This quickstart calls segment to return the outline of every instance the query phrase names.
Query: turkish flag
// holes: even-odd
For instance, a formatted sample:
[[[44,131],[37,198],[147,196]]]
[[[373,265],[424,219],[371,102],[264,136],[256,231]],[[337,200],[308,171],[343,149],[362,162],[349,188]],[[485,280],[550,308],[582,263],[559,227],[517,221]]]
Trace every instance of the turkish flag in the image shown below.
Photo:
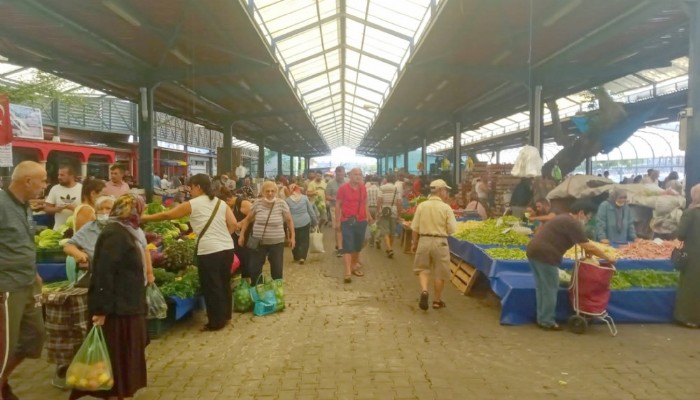
[[[0,94],[0,145],[5,145],[11,142],[13,138],[12,129],[10,118],[10,107],[9,99],[5,94]]]

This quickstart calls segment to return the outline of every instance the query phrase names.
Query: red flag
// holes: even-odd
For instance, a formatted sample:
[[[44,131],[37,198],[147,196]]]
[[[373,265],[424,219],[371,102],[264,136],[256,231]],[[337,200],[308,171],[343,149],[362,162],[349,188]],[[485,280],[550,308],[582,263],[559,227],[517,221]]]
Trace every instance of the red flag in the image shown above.
[[[10,118],[9,99],[6,95],[0,94],[0,145],[5,145],[11,142],[13,137],[12,128]]]

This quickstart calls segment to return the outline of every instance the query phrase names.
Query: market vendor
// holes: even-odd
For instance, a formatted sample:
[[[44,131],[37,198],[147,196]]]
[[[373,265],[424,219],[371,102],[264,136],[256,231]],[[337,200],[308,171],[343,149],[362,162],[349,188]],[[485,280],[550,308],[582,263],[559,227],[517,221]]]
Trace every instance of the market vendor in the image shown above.
[[[529,214],[528,219],[533,222],[539,222],[543,224],[554,219],[557,215],[552,209],[549,201],[545,198],[540,198],[535,201],[535,209],[529,208],[527,209]]]
[[[537,310],[537,323],[543,330],[562,330],[555,320],[555,314],[559,284],[559,267],[566,251],[577,243],[583,250],[592,255],[614,262],[615,259],[601,251],[586,238],[583,226],[591,216],[596,207],[587,200],[577,200],[570,208],[570,213],[561,214],[556,216],[540,228],[528,245],[526,251],[529,263],[534,274]]]
[[[616,188],[611,191],[610,196],[607,200],[600,204],[596,217],[597,221],[597,240],[603,243],[627,243],[636,240],[637,236],[634,226],[631,210],[627,202],[627,195],[624,190]]]

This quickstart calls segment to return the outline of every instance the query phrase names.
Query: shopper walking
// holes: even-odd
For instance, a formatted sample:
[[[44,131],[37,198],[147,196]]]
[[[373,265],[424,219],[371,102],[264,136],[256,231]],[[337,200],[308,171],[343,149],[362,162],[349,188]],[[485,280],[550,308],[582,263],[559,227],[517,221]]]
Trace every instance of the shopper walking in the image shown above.
[[[301,194],[301,187],[293,183],[290,187],[291,194],[286,200],[290,210],[294,226],[296,243],[292,250],[294,261],[304,264],[308,254],[309,246],[310,231],[311,227],[318,226],[318,221],[313,206],[307,196]]]
[[[147,385],[147,379],[145,351],[148,341],[145,313],[145,286],[154,281],[153,275],[149,273],[151,261],[144,232],[139,228],[140,218],[146,205],[141,197],[130,194],[119,196],[115,202],[110,215],[110,221],[101,232],[95,245],[94,263],[91,268],[90,287],[88,293],[88,309],[93,325],[102,326],[111,363],[114,385],[110,390],[96,392],[73,389],[69,398],[73,400],[86,396],[90,396],[107,399],[133,397],[136,392]]]
[[[370,216],[376,221],[378,217],[377,209],[378,199],[380,196],[380,192],[378,182],[378,177],[373,176],[368,179],[369,181],[367,187],[367,193],[369,209]],[[381,248],[380,242],[377,236],[378,230],[376,224],[370,228],[370,234],[369,247],[377,247],[377,249]]]
[[[198,274],[207,312],[208,323],[202,327],[200,331],[215,331],[224,328],[231,319],[232,307],[232,297],[230,284],[231,270],[234,254],[234,243],[231,235],[237,227],[237,221],[230,207],[223,201],[215,197],[210,178],[204,174],[196,174],[190,178],[188,183],[191,200],[185,202],[172,209],[161,213],[143,216],[143,222],[178,219],[190,215],[190,225],[198,237],[197,250]]]
[[[337,214],[337,209],[336,198],[340,187],[347,182],[345,175],[345,169],[341,166],[335,167],[335,178],[329,181],[326,187],[325,196],[328,203],[328,208],[329,208],[332,221],[332,225],[336,233],[335,237],[336,245],[336,257],[342,257],[342,235],[340,227],[341,221],[336,218]]]
[[[448,246],[447,237],[456,231],[456,221],[453,210],[446,202],[449,197],[450,188],[443,179],[438,179],[430,183],[430,195],[428,200],[418,205],[413,219],[411,223],[412,235],[412,250],[415,254],[414,261],[414,272],[418,275],[421,288],[419,307],[423,310],[428,310],[430,276],[432,275],[434,282],[434,298],[432,304],[433,309],[443,309],[446,305],[442,298],[445,281],[450,278],[450,255]]]
[[[0,322],[0,337],[2,341],[0,347],[0,399],[17,399],[10,387],[8,380],[15,368],[26,358],[39,358],[43,349],[44,337],[44,324],[41,307],[35,302],[35,295],[40,294],[42,281],[36,271],[36,250],[34,240],[34,225],[29,201],[40,197],[47,186],[47,172],[40,164],[30,161],[25,161],[18,164],[14,169],[9,187],[4,191],[0,190]]]
[[[360,277],[364,276],[359,261],[359,254],[364,244],[366,231],[369,223],[373,221],[369,212],[366,189],[362,181],[362,171],[358,168],[353,168],[349,174],[349,182],[340,186],[335,197],[336,204],[335,221],[339,222],[336,226],[336,233],[341,233],[343,259],[345,267],[344,283],[351,283],[353,275]]]
[[[691,203],[682,215],[678,230],[678,238],[684,241],[683,247],[689,258],[686,267],[681,271],[674,312],[674,318],[678,323],[691,328],[696,328],[700,327],[700,282],[700,183],[691,188]]]
[[[542,329],[556,331],[561,330],[555,319],[555,314],[559,284],[559,278],[558,269],[567,250],[577,244],[587,253],[614,262],[615,260],[600,250],[587,239],[584,226],[591,217],[595,209],[594,205],[584,200],[580,200],[573,203],[568,213],[558,215],[539,228],[527,247],[527,257],[535,279],[537,314],[537,323]]]
[[[250,269],[251,280],[254,285],[262,273],[263,265],[269,259],[272,279],[283,279],[283,258],[286,233],[284,224],[286,223],[290,235],[288,239],[291,248],[295,248],[295,226],[287,203],[277,197],[277,185],[271,181],[267,181],[262,184],[263,197],[254,202],[252,210],[242,222],[241,234],[238,245],[246,245],[246,233],[252,228],[251,237],[255,238],[259,243],[256,249],[251,249],[250,262]]]
[[[380,194],[377,200],[378,220],[377,224],[381,238],[383,238],[386,254],[388,258],[393,258],[394,254],[393,249],[393,244],[394,234],[396,230],[398,216],[401,212],[402,198],[401,193],[395,183],[395,178],[392,174],[386,177],[386,183],[379,188]]]

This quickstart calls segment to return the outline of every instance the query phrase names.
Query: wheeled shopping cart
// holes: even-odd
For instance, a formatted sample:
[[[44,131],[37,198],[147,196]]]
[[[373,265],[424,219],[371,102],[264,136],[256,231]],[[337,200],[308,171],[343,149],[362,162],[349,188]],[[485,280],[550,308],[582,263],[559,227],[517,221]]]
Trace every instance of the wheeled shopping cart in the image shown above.
[[[577,260],[575,265],[569,290],[569,295],[575,314],[570,317],[568,323],[569,328],[573,333],[581,334],[585,332],[591,319],[599,319],[606,323],[612,335],[616,336],[618,332],[613,319],[607,312],[607,307],[610,297],[610,283],[615,271],[614,265],[589,259]]]

